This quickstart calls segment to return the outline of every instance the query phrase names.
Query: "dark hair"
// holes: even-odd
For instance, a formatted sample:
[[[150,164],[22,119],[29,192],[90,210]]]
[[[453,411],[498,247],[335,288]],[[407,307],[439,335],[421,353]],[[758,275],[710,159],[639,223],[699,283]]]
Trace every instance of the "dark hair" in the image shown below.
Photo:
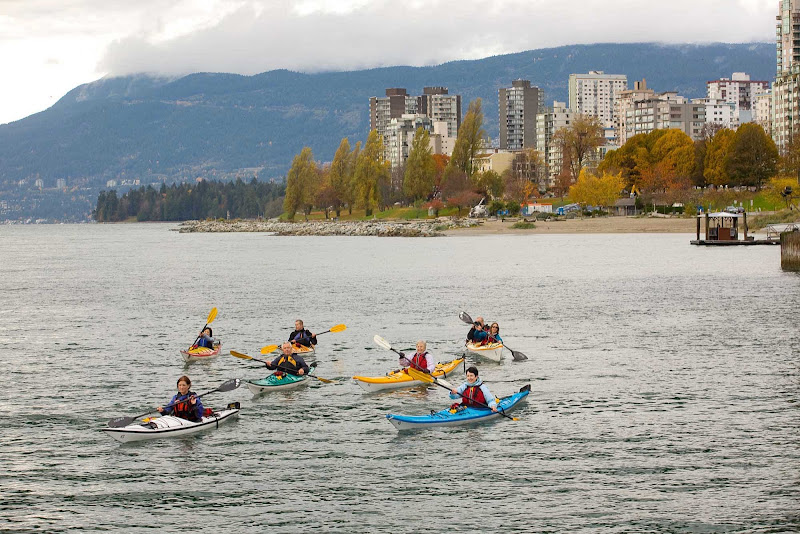
[[[466,371],[466,373],[471,373],[475,375],[476,376],[478,376],[478,369],[474,366],[470,366]]]
[[[191,381],[188,376],[184,375],[177,380],[177,381],[176,385],[180,383],[182,381],[186,382],[189,387],[191,387]]]
[[[204,330],[204,331],[207,330],[209,331],[209,336],[212,337],[213,337],[213,332],[211,328],[212,327],[206,327]]]

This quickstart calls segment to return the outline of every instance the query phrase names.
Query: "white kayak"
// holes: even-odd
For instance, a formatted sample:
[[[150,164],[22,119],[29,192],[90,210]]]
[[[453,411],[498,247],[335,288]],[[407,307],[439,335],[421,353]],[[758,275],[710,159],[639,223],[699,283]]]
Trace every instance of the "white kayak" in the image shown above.
[[[496,363],[500,363],[504,346],[502,343],[491,343],[483,345],[470,342],[466,342],[466,350],[480,358]]]
[[[123,443],[164,438],[180,437],[206,430],[218,428],[219,424],[239,414],[239,402],[228,404],[226,409],[204,416],[200,422],[194,422],[170,415],[152,418],[119,428],[105,428],[101,429],[114,439]]]

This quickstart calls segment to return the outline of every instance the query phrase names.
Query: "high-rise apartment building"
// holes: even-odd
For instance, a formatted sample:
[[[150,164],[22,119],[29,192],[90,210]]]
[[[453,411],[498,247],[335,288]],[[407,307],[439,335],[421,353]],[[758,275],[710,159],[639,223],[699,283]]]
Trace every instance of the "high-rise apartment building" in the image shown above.
[[[707,98],[711,100],[721,100],[727,102],[733,106],[733,112],[732,123],[734,127],[753,120],[753,104],[757,96],[769,91],[769,82],[752,80],[748,74],[739,72],[734,72],[731,78],[723,78],[707,82]]]
[[[762,126],[768,135],[772,136],[773,126],[772,128],[773,118],[773,96],[771,92],[767,92],[756,96],[753,111],[753,122],[754,122]]]
[[[784,147],[796,134],[800,133],[800,60],[800,0],[780,0],[779,5],[776,28],[777,66],[775,81],[773,87],[773,113],[772,136],[779,148]]]
[[[385,92],[386,97],[370,97],[370,130],[377,130],[378,135],[382,138],[385,148],[388,140],[386,136],[388,127],[392,119],[398,119],[407,114],[417,114],[418,98],[408,95],[406,88],[388,88]]]
[[[705,105],[700,101],[691,102],[674,92],[666,92],[657,94],[652,90],[646,88],[646,81],[635,82],[634,89],[620,93],[617,103],[617,124],[616,133],[620,144],[624,144],[629,139],[635,135],[649,133],[657,129],[678,129],[683,131],[693,139],[698,141],[702,136],[705,123]]]
[[[500,88],[499,93],[499,115],[500,137],[500,148],[510,150],[520,150],[524,148],[534,148],[536,144],[536,116],[543,105],[544,91],[537,87],[531,86],[529,80],[513,80],[511,88]]]
[[[554,135],[560,129],[569,127],[574,116],[573,111],[566,107],[566,103],[554,101],[552,109],[545,109],[537,115],[537,143],[536,148],[544,163],[544,176],[540,176],[540,185],[545,185],[549,188],[554,186],[556,178],[562,170],[563,162],[562,146],[554,142]]]
[[[417,107],[418,113],[427,115],[434,122],[445,122],[447,125],[447,137],[456,138],[461,122],[461,95],[449,95],[447,87],[424,87],[422,96],[417,97],[418,104]]]
[[[447,132],[438,132],[444,138],[455,138],[461,123],[461,95],[449,95],[447,87],[425,87],[421,96],[408,95],[406,88],[387,88],[385,97],[370,97],[370,130],[375,130],[382,139],[388,160],[393,162],[393,166],[405,159],[399,155],[403,152],[397,143],[399,138],[407,138],[406,133],[398,133],[398,128],[402,130],[408,127],[409,121],[408,116],[426,116],[426,122],[419,118],[414,120],[424,122],[430,132],[432,123],[445,123]]]
[[[390,162],[392,168],[396,168],[404,164],[408,157],[410,149],[418,127],[431,132],[432,130],[432,123],[429,117],[423,114],[405,114],[400,117],[392,119],[386,129],[384,147],[386,160]]]
[[[627,79],[626,75],[606,74],[602,71],[591,71],[587,74],[570,74],[569,79],[569,109],[578,114],[590,116],[599,119],[604,128],[614,128],[615,99],[617,94],[628,89]]]

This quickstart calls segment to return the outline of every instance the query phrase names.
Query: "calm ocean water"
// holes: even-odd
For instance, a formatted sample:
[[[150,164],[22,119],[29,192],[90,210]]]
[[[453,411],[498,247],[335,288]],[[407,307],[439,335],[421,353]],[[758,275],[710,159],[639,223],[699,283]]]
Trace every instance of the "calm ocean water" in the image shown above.
[[[795,532],[800,530],[800,365],[800,276],[781,272],[779,247],[701,248],[689,246],[690,235],[552,235],[453,237],[435,239],[274,237],[261,234],[178,234],[172,225],[0,226],[0,337],[4,383],[0,396],[0,530],[20,532],[108,531],[271,532]],[[211,364],[185,366],[177,351],[189,344],[214,305],[220,312],[212,327],[226,348],[257,355],[261,346],[282,341],[299,317],[315,332],[346,322],[347,331],[320,336],[317,374],[336,382],[254,398],[245,388],[206,397],[205,404],[220,407],[234,399],[243,403],[239,420],[191,438],[120,445],[99,431],[110,417],[136,414],[169,400],[178,376],[188,373],[196,391],[206,391],[231,377],[265,377],[264,368],[224,355]],[[380,375],[396,367],[396,357],[371,342],[377,333],[404,350],[424,338],[437,359],[448,360],[460,352],[467,327],[456,317],[461,310],[499,322],[507,345],[528,355],[528,361],[479,365],[494,394],[509,394],[528,382],[533,386],[527,406],[515,413],[522,421],[399,434],[385,419],[386,412],[420,414],[450,405],[446,392],[433,387],[366,395],[349,379],[353,374]]]

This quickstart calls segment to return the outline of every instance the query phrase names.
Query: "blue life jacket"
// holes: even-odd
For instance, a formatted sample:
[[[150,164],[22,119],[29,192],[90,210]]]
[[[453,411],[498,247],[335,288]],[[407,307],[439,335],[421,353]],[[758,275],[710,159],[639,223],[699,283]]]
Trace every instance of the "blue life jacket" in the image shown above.
[[[200,337],[196,345],[199,347],[213,348],[213,345],[211,341],[205,337]]]

